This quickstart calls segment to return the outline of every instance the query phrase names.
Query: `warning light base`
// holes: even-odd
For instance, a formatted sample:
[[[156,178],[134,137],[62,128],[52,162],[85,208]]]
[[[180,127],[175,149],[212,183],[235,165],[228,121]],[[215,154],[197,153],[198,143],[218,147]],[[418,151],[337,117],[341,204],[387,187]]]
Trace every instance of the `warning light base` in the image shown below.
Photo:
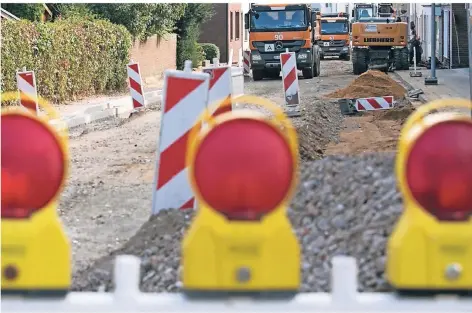
[[[294,298],[298,294],[299,290],[284,290],[262,291],[241,291],[219,290],[197,290],[183,289],[182,292],[185,297],[190,300],[219,300],[229,298],[248,298],[260,300],[290,300]]]
[[[451,295],[463,297],[472,297],[472,290],[462,289],[455,290],[449,289],[439,289],[435,290],[431,289],[396,289],[395,292],[398,296],[405,297],[414,297],[416,298],[421,297],[428,298],[437,296],[442,295]]]
[[[27,298],[50,298],[48,299],[55,298],[62,299],[66,297],[70,290],[68,289],[33,289],[29,290],[21,289],[2,289],[2,296],[19,296]]]

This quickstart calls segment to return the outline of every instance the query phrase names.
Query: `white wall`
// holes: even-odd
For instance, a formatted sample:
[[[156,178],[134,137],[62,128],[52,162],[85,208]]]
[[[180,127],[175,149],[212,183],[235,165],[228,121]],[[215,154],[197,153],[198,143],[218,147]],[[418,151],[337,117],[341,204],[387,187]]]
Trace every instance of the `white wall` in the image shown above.
[[[242,49],[245,50],[249,50],[249,33],[248,31],[244,29],[244,17],[243,20],[243,32]],[[249,2],[243,2],[241,3],[242,11],[243,15],[249,11],[250,6]]]

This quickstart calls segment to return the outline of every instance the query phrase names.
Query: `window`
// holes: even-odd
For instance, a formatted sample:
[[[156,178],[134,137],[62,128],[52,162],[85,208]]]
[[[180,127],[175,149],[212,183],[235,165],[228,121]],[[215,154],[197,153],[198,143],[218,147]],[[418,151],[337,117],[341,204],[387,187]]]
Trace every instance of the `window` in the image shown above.
[[[249,31],[248,29],[244,29],[244,41],[246,41],[246,43],[249,39]],[[241,25],[244,25],[244,14],[241,14]]]
[[[241,21],[240,12],[235,12],[235,39],[238,40],[240,39],[240,31],[241,33],[240,27]]]
[[[234,22],[233,17],[233,13],[235,12],[230,12],[230,41],[233,41],[234,39],[233,24]]]

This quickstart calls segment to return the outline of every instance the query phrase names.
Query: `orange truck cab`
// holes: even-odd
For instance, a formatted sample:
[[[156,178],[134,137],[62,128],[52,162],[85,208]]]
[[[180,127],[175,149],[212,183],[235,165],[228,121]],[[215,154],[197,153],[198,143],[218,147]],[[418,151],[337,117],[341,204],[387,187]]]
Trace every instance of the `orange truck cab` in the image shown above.
[[[317,15],[317,31],[319,34],[319,44],[321,48],[321,60],[326,56],[335,56],[345,60],[350,60],[350,36],[349,32],[350,30],[349,15],[346,13],[323,13]]]
[[[261,5],[251,4],[249,12],[245,14],[245,27],[249,32],[249,42],[251,53],[251,60],[252,76],[255,81],[265,78],[274,78],[279,77],[281,69],[280,60],[280,54],[287,51],[296,52],[296,58],[297,68],[303,72],[304,78],[308,79],[319,76],[320,72],[320,48],[317,44],[314,35],[314,25],[316,17],[309,4],[267,4]]]

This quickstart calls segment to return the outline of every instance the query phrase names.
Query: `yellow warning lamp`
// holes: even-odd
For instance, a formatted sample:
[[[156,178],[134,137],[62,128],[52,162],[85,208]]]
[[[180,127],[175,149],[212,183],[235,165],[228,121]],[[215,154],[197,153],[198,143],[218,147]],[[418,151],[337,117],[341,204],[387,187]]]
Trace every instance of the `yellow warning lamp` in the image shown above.
[[[60,222],[57,212],[58,198],[66,180],[69,161],[68,157],[67,136],[65,128],[60,132],[56,132],[48,123],[47,118],[41,118],[17,107],[12,110],[2,112],[1,121],[1,272],[1,295],[34,295],[61,296],[67,294],[71,281],[71,256],[70,245]],[[40,99],[40,104],[53,119],[58,117],[56,113],[44,100]],[[16,99],[17,93],[2,94],[2,100],[6,101]]]
[[[298,145],[296,131],[281,109],[268,100],[251,96],[240,96],[231,101],[238,103],[249,103],[261,106],[273,112],[274,118],[270,119],[252,110],[237,110],[212,117],[208,109],[202,116],[203,127],[197,126],[190,132],[187,160],[190,182],[198,204],[197,213],[182,243],[183,290],[187,296],[242,295],[291,297],[297,293],[300,283],[300,246],[287,216],[286,211],[297,185],[298,177]],[[232,104],[221,102],[223,106]]]
[[[406,293],[429,292],[434,293],[472,291],[472,120],[469,115],[436,111],[450,107],[471,110],[472,105],[471,101],[460,99],[442,99],[421,107],[409,117],[400,135],[396,165],[396,173],[399,185],[404,201],[404,211],[389,239],[387,253],[387,276],[391,285],[400,292]]]

